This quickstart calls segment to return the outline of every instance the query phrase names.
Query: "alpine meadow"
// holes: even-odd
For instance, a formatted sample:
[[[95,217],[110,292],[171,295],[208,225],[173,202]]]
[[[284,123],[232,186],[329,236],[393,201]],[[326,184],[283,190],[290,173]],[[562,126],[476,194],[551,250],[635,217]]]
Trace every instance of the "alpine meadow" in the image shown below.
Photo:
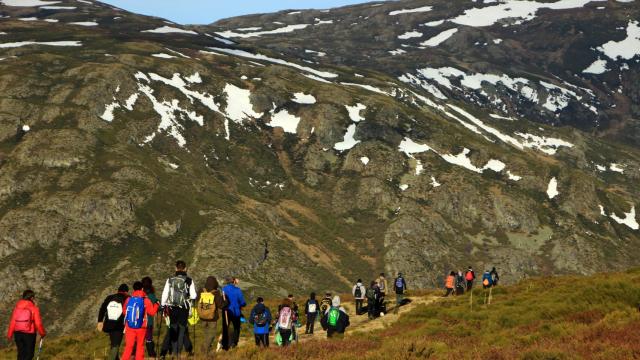
[[[488,359],[640,359],[640,0],[417,0],[375,1],[328,9],[307,9],[303,0],[294,9],[222,19],[209,24],[180,24],[91,0],[0,0],[0,262],[0,324],[8,331],[0,342],[0,359]]]

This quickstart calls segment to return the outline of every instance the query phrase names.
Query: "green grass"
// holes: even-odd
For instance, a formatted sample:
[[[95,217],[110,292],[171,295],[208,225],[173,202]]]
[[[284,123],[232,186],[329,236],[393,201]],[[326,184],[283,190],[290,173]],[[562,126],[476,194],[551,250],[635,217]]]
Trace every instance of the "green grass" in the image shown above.
[[[267,350],[258,350],[250,344],[228,353],[220,354],[219,359],[422,359],[426,358],[443,359],[631,359],[640,357],[640,316],[636,305],[640,298],[640,268],[623,273],[610,273],[584,277],[571,276],[538,278],[524,281],[516,285],[494,288],[492,305],[484,305],[486,292],[481,289],[474,289],[472,311],[469,295],[441,300],[429,305],[421,305],[403,316],[395,323],[381,330],[367,333],[358,333],[343,340],[328,341],[314,340],[289,349],[271,348]],[[106,336],[95,333],[85,333],[81,335],[48,340],[44,359],[101,359],[107,345]],[[11,358],[14,353],[10,350],[0,353],[0,358]],[[277,299],[271,299],[268,304],[272,309],[276,307]],[[243,336],[251,336],[250,332],[243,330]]]

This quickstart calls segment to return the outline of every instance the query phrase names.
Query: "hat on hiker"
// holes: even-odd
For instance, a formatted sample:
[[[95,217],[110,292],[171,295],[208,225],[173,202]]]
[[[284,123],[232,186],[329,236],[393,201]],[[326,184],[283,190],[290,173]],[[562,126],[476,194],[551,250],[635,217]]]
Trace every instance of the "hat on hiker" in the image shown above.
[[[337,295],[333,297],[332,302],[332,306],[336,307],[340,306],[341,302],[340,297]]]

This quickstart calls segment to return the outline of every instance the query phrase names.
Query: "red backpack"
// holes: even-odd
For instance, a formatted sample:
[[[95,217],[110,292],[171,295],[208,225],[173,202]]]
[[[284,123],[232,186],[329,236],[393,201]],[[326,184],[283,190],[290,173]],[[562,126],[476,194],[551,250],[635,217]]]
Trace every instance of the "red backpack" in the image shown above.
[[[15,318],[14,316],[15,324],[14,331],[19,332],[28,333],[32,332],[33,315],[30,309],[26,308],[19,308],[15,310]]]
[[[474,280],[473,273],[470,271],[469,270],[466,274],[466,280],[468,281],[472,281]]]

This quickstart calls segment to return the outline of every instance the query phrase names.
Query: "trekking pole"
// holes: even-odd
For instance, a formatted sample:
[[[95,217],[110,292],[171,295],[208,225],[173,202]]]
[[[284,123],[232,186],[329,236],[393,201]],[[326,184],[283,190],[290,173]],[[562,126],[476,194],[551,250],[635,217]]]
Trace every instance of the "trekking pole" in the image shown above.
[[[159,354],[161,350],[160,340],[161,338],[161,330],[163,326],[163,314],[164,312],[162,310],[159,317],[156,317],[157,322],[156,326],[158,326],[157,339],[157,341],[155,345],[156,350],[156,354]],[[158,320],[159,318],[159,322]]]
[[[471,289],[470,296],[470,309],[472,312],[473,308],[473,289]]]
[[[36,360],[39,360],[40,359],[40,355],[42,351],[43,346],[43,342],[44,338],[41,337],[39,344],[39,347],[38,352],[36,358]]]
[[[490,287],[489,294],[488,305],[492,304],[491,303],[492,297],[492,287]]]

